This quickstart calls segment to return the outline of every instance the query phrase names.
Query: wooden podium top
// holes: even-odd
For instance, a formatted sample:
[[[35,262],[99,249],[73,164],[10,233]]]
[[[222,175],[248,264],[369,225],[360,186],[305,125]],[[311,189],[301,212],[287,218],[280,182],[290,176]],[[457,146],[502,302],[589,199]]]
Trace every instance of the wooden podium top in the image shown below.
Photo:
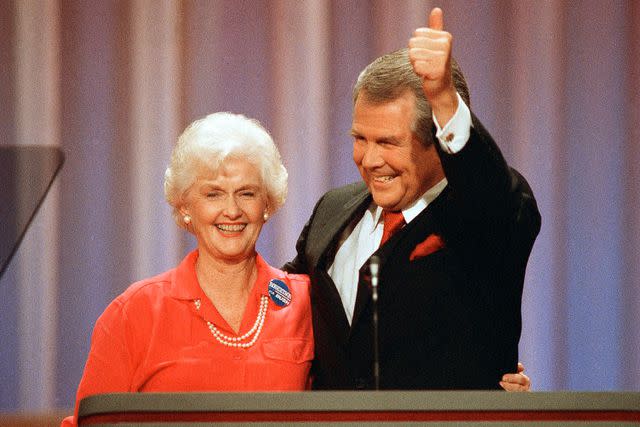
[[[92,396],[82,400],[79,411],[80,425],[114,425],[118,423],[177,425],[207,423],[323,423],[339,423],[343,425],[369,423],[405,423],[409,422],[432,423],[453,422],[464,425],[503,423],[514,425],[565,425],[570,422],[604,425],[640,425],[640,392],[550,392],[512,393],[488,391],[393,391],[389,392],[359,391],[340,392],[254,393],[125,393]]]

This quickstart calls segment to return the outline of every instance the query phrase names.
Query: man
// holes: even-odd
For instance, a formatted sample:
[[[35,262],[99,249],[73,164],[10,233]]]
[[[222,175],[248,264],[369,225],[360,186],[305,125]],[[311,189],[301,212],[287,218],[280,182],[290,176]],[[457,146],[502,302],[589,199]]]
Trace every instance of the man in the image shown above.
[[[379,327],[380,389],[497,389],[502,373],[515,371],[521,325],[520,304],[526,263],[540,227],[540,218],[532,192],[523,177],[508,167],[493,139],[469,110],[468,91],[463,77],[451,57],[451,35],[443,30],[442,10],[435,8],[429,18],[429,28],[417,29],[407,49],[378,58],[361,73],[355,86],[352,132],[354,140],[353,159],[364,181],[327,192],[317,204],[298,241],[296,258],[286,266],[288,270],[311,275],[315,346],[314,387],[318,389],[373,389],[373,346],[371,293],[367,279],[369,258],[374,254],[380,258]]]

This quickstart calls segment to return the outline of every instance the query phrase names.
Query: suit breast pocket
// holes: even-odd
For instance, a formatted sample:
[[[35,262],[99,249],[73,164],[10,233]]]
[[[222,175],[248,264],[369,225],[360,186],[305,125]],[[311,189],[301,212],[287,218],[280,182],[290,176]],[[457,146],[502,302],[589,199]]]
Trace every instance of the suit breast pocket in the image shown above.
[[[450,294],[456,288],[455,283],[456,282],[455,261],[451,259],[451,254],[446,248],[424,257],[408,262],[403,270],[398,270],[395,275],[395,281],[400,283],[396,286],[397,298],[397,302],[401,304],[405,303],[406,299],[410,297],[413,302],[428,306],[436,304],[446,295]]]
[[[409,271],[421,270],[425,270],[424,269],[436,271],[441,271],[445,270],[450,262],[448,251],[445,249],[441,249],[437,251],[426,256],[420,257],[416,259],[409,261],[408,266]]]

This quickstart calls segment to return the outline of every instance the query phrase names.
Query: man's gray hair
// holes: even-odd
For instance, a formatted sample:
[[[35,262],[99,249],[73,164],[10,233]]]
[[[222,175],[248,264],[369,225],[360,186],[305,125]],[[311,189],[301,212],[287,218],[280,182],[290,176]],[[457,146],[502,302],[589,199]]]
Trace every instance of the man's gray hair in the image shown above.
[[[416,115],[412,129],[420,141],[427,146],[433,143],[433,132],[434,126],[430,107],[424,95],[422,84],[422,78],[415,73],[410,61],[407,47],[377,58],[361,72],[353,88],[353,99],[354,105],[361,94],[365,96],[368,102],[377,103],[389,102],[397,99],[409,91],[414,94],[416,101]],[[456,61],[452,57],[452,76],[455,87],[466,104],[470,107],[469,90],[465,79]]]

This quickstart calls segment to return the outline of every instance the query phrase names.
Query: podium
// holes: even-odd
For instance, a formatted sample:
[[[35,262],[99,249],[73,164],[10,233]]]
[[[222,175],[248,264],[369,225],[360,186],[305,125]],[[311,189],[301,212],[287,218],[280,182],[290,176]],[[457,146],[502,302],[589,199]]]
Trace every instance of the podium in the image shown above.
[[[386,392],[368,391],[314,392],[283,393],[121,393],[90,396],[81,401],[79,409],[79,426],[99,425],[104,426],[130,424],[167,426],[209,424],[243,424],[286,423],[290,425],[328,424],[353,425],[388,423],[397,424],[418,423],[422,424],[489,425],[493,424],[524,425],[566,425],[572,423],[583,425],[640,425],[640,393],[604,392],[555,392],[509,393],[497,391],[392,391]]]

